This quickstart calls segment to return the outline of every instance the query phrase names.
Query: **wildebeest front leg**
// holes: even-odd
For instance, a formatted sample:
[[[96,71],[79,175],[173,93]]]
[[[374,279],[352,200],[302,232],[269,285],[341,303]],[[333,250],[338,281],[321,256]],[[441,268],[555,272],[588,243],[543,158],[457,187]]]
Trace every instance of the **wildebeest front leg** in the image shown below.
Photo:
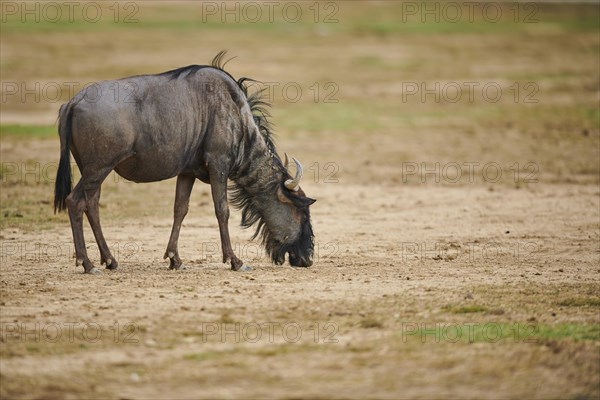
[[[243,268],[243,262],[237,258],[233,251],[228,230],[228,226],[229,210],[227,196],[227,177],[225,173],[217,170],[210,170],[210,178],[211,190],[220,232],[221,243],[224,263],[231,261],[231,269],[237,271]]]
[[[179,175],[177,178],[175,203],[174,204],[174,221],[168,245],[164,257],[170,259],[170,269],[181,269],[182,263],[178,253],[178,240],[182,222],[188,211],[190,194],[195,181],[195,177],[190,175]]]

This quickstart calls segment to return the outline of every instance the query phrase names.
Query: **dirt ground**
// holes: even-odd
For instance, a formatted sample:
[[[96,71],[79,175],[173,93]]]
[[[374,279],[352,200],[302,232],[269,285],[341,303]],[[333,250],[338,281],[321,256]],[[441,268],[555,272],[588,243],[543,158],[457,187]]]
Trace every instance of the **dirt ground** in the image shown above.
[[[203,41],[198,45],[189,2],[182,2],[168,14],[163,3],[140,7],[140,27],[83,26],[74,40],[70,26],[22,26],[13,20],[2,27],[2,82],[86,82],[207,61],[225,46],[237,57],[228,67],[234,73],[282,83],[298,82],[306,93],[298,103],[273,98],[278,150],[298,157],[305,164],[304,191],[318,200],[311,208],[316,240],[315,264],[306,270],[269,264],[259,243],[249,241],[251,233],[239,228],[240,213],[233,209],[229,224],[235,252],[255,270],[237,274],[221,263],[218,230],[208,186],[197,182],[178,244],[186,270],[170,271],[162,258],[171,228],[175,180],[137,185],[111,174],[104,183],[100,209],[103,230],[120,268],[92,277],[76,268],[68,216],[52,214],[51,203],[59,146],[53,123],[60,103],[10,97],[2,102],[0,252],[0,398],[109,398],[113,399],[185,398],[535,398],[600,399],[600,131],[597,108],[600,92],[596,5],[538,9],[538,25],[504,25],[396,24],[400,3],[381,3],[371,9],[373,23],[363,22],[361,6],[338,3],[340,25],[325,26],[278,24],[282,36],[273,38],[271,25],[221,27],[217,22],[202,30]],[[504,90],[535,82],[538,102],[511,101],[402,101],[403,83],[498,82]],[[337,103],[313,101],[310,84],[338,84]],[[87,222],[84,230],[91,259],[99,267],[99,255]],[[116,61],[106,64],[96,61],[109,53]],[[268,37],[272,42],[259,50],[256,44]],[[92,48],[95,57],[80,57]]]

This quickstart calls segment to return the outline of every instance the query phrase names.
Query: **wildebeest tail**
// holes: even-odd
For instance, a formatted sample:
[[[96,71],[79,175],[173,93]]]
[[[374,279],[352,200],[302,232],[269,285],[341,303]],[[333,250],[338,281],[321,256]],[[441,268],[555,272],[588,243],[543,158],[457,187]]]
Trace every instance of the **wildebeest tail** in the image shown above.
[[[70,148],[72,136],[72,127],[73,101],[61,106],[59,113],[59,119],[58,128],[60,139],[61,148],[60,159],[55,184],[54,208],[54,212],[63,211],[66,207],[66,199],[72,189],[72,176],[70,160]]]

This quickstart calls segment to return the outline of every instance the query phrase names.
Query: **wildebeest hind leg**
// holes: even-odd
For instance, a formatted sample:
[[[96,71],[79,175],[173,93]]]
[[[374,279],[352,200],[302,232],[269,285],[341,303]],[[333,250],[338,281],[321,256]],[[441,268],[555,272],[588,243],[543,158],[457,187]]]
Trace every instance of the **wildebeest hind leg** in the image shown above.
[[[188,211],[190,194],[196,178],[192,175],[178,175],[177,179],[175,200],[174,207],[174,221],[168,245],[163,258],[170,258],[170,269],[181,269],[182,263],[178,253],[178,240],[182,222]]]
[[[87,211],[88,205],[88,200],[97,195],[101,184],[112,168],[103,168],[95,170],[91,168],[82,170],[82,177],[71,193],[67,196],[66,201],[72,229],[76,256],[76,265],[83,265],[85,273],[99,273],[100,271],[94,267],[93,263],[88,258],[83,231],[83,213]]]
[[[99,200],[101,191],[101,187],[98,188],[87,200],[86,214],[100,251],[101,259],[101,265],[105,264],[107,269],[115,269],[118,267],[118,263],[111,253],[104,237],[100,223],[99,212]]]

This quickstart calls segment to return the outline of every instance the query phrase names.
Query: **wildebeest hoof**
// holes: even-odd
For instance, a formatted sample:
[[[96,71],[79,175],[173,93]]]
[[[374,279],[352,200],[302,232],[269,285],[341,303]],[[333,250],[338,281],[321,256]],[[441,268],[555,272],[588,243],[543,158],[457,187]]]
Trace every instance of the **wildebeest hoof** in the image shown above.
[[[102,274],[102,271],[99,269],[95,267],[92,267],[91,269],[84,272],[84,273],[89,274],[95,275]]]
[[[84,273],[90,274],[94,274],[93,270],[97,270],[92,262],[88,259],[77,259],[76,261],[76,265],[79,266],[79,265],[83,265],[84,269]]]
[[[106,269],[113,270],[118,268],[118,264],[116,260],[112,257],[102,261],[101,264],[105,264],[106,265]]]
[[[183,264],[179,257],[170,257],[169,260],[170,260],[170,264],[169,269],[174,270],[187,269]]]

